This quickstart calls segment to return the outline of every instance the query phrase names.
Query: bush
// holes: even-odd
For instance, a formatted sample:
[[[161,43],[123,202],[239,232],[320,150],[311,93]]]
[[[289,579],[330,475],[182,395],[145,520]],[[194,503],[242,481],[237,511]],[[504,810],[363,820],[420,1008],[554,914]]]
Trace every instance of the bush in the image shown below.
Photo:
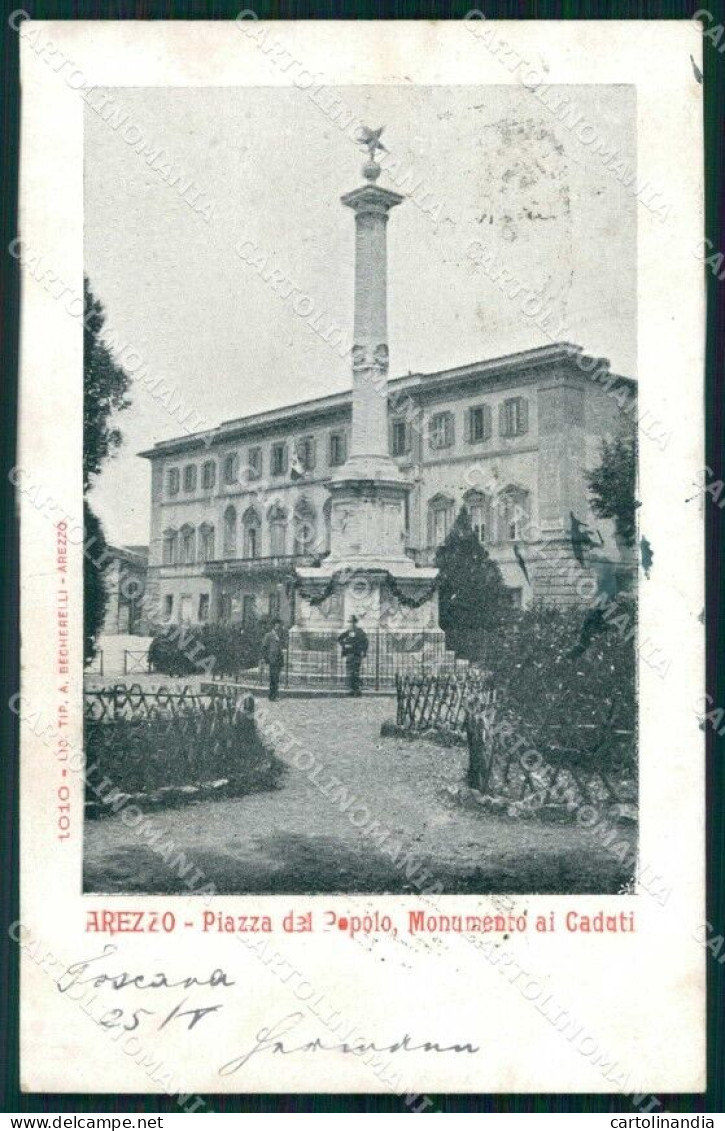
[[[230,677],[259,663],[263,636],[270,629],[271,619],[265,616],[247,627],[239,624],[185,625],[169,625],[157,630],[149,648],[149,664],[152,671],[178,677],[200,674],[225,676]]]
[[[99,796],[93,786],[104,779],[114,784],[105,801],[107,807],[118,793],[150,793],[163,789],[182,789],[226,778],[228,792],[239,796],[253,791],[278,789],[286,768],[261,735],[253,717],[230,707],[228,702],[198,699],[183,706],[181,696],[165,696],[161,692],[149,702],[142,694],[140,703],[132,710],[128,703],[112,718],[85,718],[85,745],[88,762],[93,768],[93,776],[87,779],[86,801],[96,804]],[[172,700],[171,706],[164,705],[167,698]]]
[[[502,629],[467,637],[474,660],[491,672],[494,686],[501,691],[506,709],[531,733],[531,745],[545,755],[547,747],[581,752],[582,759],[595,755],[601,760],[631,760],[636,746],[637,705],[636,694],[636,604],[626,596],[613,602],[604,610],[563,609],[539,606],[517,613]]]

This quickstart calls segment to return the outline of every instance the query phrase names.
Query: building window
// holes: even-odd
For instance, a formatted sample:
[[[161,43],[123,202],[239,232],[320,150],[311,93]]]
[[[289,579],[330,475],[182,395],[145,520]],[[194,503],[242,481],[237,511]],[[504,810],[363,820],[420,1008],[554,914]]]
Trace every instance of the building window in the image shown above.
[[[199,529],[200,551],[200,557],[202,562],[209,562],[214,560],[215,550],[215,536],[214,527],[208,524],[202,524]]]
[[[314,470],[316,461],[315,456],[315,441],[313,437],[305,437],[297,441],[296,448],[297,457],[301,468],[305,472]]]
[[[316,551],[316,513],[313,507],[304,499],[298,503],[293,517],[294,555],[307,555]]]
[[[391,451],[393,456],[401,456],[407,453],[409,449],[409,430],[407,424],[404,420],[393,420],[391,427]]]
[[[214,461],[208,461],[203,464],[202,471],[202,488],[205,490],[210,490],[214,488],[216,477],[216,465]]]
[[[452,527],[454,518],[454,500],[445,496],[436,496],[429,502],[429,542],[435,547],[441,546],[445,542]]]
[[[283,442],[279,442],[272,445],[271,454],[271,474],[274,476],[281,476],[287,473],[287,444]]]
[[[438,546],[443,545],[447,538],[450,530],[450,516],[448,510],[441,507],[433,509],[433,545]]]
[[[454,418],[452,412],[441,412],[431,416],[429,423],[429,445],[431,449],[437,450],[449,447],[454,443]]]
[[[464,497],[464,501],[469,511],[472,529],[479,542],[484,543],[492,540],[491,505],[491,500],[489,496],[479,491],[470,491]]]
[[[522,587],[509,587],[506,594],[510,602],[511,607],[515,609],[522,609]]]
[[[277,589],[273,589],[269,594],[269,598],[268,611],[270,619],[274,619],[279,618],[281,606],[280,594]]]
[[[235,485],[238,481],[238,457],[236,453],[230,453],[224,458],[223,469],[223,477],[225,485]]]
[[[178,539],[176,531],[168,530],[163,534],[162,563],[165,565],[173,565],[177,563],[178,543]]]
[[[184,491],[188,493],[196,491],[197,475],[197,469],[196,465],[188,465],[184,467],[183,480]]]
[[[174,600],[173,595],[167,594],[164,598],[164,614],[166,619],[169,620],[172,618],[173,612],[173,606]]]
[[[505,400],[500,407],[500,417],[499,426],[500,434],[505,437],[513,437],[525,434],[528,430],[528,401],[522,397],[516,397]]]
[[[194,563],[195,558],[195,534],[193,526],[185,525],[181,530],[181,540],[180,544],[181,554],[181,563],[186,564]]]
[[[209,618],[210,598],[208,593],[203,593],[199,595],[198,619],[201,623],[207,622]]]
[[[262,475],[262,448],[257,446],[249,449],[248,454],[248,476],[249,480],[258,480]]]
[[[251,506],[245,513],[242,520],[243,524],[244,538],[243,552],[245,558],[255,559],[261,556],[261,522],[258,514]]]
[[[225,510],[224,515],[223,550],[225,557],[236,557],[237,547],[237,517],[235,508],[230,506]]]
[[[501,493],[497,500],[498,518],[498,533],[499,541],[518,541],[523,539],[529,520],[530,504],[529,493],[517,487],[509,487]]]
[[[470,443],[484,442],[490,439],[492,434],[492,430],[491,409],[489,405],[478,405],[470,408],[468,414],[468,438]]]
[[[169,495],[173,496],[179,494],[180,484],[180,474],[178,468],[171,468],[167,474],[167,490]]]
[[[346,462],[347,456],[347,438],[345,432],[332,432],[329,438],[329,466],[341,466]]]
[[[269,517],[270,541],[270,552],[273,557],[281,557],[286,555],[287,551],[286,545],[287,539],[287,515],[283,508],[279,506],[275,506],[271,511]]]
[[[243,596],[242,615],[242,622],[245,627],[250,628],[256,623],[256,607],[255,596],[247,594]]]

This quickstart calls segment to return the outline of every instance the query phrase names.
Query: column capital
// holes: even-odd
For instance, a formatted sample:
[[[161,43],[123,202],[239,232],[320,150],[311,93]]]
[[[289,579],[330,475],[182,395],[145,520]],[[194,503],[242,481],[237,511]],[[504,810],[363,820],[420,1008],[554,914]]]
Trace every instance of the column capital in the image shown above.
[[[391,208],[403,202],[405,197],[400,194],[376,185],[367,184],[345,194],[340,199],[342,204],[354,210],[358,215],[371,214],[386,216]]]

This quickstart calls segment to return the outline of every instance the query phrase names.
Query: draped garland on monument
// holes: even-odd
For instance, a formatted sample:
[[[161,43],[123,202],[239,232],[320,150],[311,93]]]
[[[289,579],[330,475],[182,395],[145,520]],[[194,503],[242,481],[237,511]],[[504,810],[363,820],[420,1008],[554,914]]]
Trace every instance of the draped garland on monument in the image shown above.
[[[437,577],[423,595],[419,597],[412,597],[404,593],[393,576],[389,571],[385,571],[387,584],[396,600],[405,608],[417,609],[430,600],[438,587]],[[333,575],[321,593],[305,589],[305,581],[295,577],[294,587],[301,597],[315,607],[319,606],[334,594],[339,573]],[[349,571],[338,571],[343,574]]]
[[[420,607],[430,600],[438,587],[438,579],[436,578],[425,593],[421,597],[414,598],[407,595],[401,590],[393,576],[388,573],[387,582],[390,589],[394,596],[403,607],[415,609]]]
[[[306,591],[304,587],[306,583],[297,577],[294,581],[294,589],[299,593],[301,597],[307,601],[314,607],[321,605],[326,600],[334,594],[336,579],[334,574],[321,593]]]

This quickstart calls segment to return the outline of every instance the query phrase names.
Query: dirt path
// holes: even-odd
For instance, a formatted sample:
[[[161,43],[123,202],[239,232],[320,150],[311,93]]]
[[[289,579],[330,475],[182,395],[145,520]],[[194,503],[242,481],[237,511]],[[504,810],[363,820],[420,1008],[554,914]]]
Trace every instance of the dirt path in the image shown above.
[[[213,883],[219,893],[414,892],[440,879],[446,892],[476,893],[499,892],[612,892],[628,879],[617,859],[582,828],[506,819],[463,809],[449,793],[464,780],[467,752],[462,748],[445,749],[431,743],[379,738],[381,721],[392,716],[393,700],[282,700],[268,708],[324,769],[300,770],[291,764],[281,790],[241,798],[204,802],[149,815],[144,823],[163,832],[154,852],[145,834],[117,817],[85,822],[85,890],[109,892],[184,892],[188,884],[157,850],[171,841],[204,876],[196,884]],[[372,821],[379,822],[376,834],[364,833]],[[620,844],[633,836],[625,830],[617,839]],[[351,797],[346,812],[344,791]],[[388,831],[384,844],[375,843]]]

